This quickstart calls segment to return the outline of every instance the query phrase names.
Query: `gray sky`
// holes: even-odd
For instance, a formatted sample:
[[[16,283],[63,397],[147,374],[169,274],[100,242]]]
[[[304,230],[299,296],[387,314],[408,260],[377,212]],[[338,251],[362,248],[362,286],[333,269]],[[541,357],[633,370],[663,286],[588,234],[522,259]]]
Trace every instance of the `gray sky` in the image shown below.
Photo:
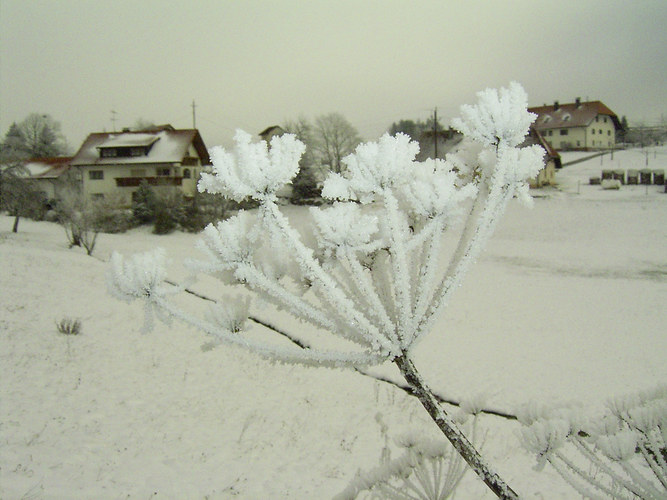
[[[656,122],[667,115],[667,0],[616,1],[562,0],[553,3],[540,0],[493,1],[297,0],[254,1],[250,0],[110,0],[0,0],[0,133],[3,137],[13,121],[22,121],[31,111],[49,114],[60,123],[71,148],[76,151],[88,133],[113,129],[111,109],[117,111],[115,127],[133,126],[138,119],[188,128],[192,126],[192,99],[196,101],[196,123],[207,146],[230,143],[236,127],[252,133],[302,115],[308,118],[335,111],[343,114],[366,139],[375,139],[398,119],[426,119],[436,106],[444,124],[457,114],[461,104],[474,102],[477,90],[506,85],[513,79],[525,85],[531,105],[587,99],[601,101],[631,122]]]

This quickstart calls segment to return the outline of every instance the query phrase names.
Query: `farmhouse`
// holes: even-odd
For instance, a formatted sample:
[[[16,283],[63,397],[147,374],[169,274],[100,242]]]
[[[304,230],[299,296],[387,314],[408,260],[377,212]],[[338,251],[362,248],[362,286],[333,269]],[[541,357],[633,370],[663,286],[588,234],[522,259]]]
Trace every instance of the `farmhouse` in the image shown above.
[[[614,148],[616,143],[616,132],[622,130],[623,128],[616,114],[600,101],[581,102],[581,98],[577,98],[574,103],[560,104],[556,101],[553,105],[547,105],[529,108],[529,111],[538,115],[534,125],[552,147],[557,150],[597,150]]]
[[[197,129],[174,129],[170,124],[139,131],[132,131],[93,133],[89,135],[69,164],[80,172],[82,194],[92,199],[101,199],[113,196],[124,204],[130,205],[134,193],[143,181],[159,189],[175,188],[181,191],[187,197],[195,196],[196,184],[203,167],[211,164],[207,149]]]

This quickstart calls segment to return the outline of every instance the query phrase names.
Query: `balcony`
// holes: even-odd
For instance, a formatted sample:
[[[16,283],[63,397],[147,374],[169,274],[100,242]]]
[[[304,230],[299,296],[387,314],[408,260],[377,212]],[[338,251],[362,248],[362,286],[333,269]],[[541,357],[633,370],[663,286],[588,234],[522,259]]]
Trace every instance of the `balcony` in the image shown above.
[[[137,187],[144,181],[151,186],[181,186],[183,177],[122,177],[120,178],[115,178],[117,188],[118,187]]]

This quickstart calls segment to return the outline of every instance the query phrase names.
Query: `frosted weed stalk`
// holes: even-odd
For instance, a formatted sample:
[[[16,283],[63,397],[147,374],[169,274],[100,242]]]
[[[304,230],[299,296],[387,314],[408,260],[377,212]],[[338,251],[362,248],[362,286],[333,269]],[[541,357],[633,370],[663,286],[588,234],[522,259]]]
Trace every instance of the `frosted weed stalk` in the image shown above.
[[[524,446],[538,457],[536,467],[539,471],[548,463],[582,496],[595,500],[608,498],[619,500],[636,498],[655,500],[667,498],[667,385],[654,389],[608,402],[608,410],[602,417],[590,418],[577,409],[526,408],[517,415],[522,424],[521,435]]]
[[[515,492],[489,467],[434,396],[411,361],[411,350],[432,326],[486,242],[509,201],[515,196],[530,204],[526,180],[536,175],[543,165],[543,151],[538,146],[519,148],[535,116],[526,111],[527,97],[521,85],[513,83],[507,88],[479,92],[477,105],[461,107],[461,117],[452,124],[467,136],[458,152],[444,160],[414,161],[420,147],[403,133],[358,146],[345,160],[345,173],[331,173],[324,184],[322,195],[334,202],[329,208],[311,210],[314,227],[308,241],[292,227],[277,203],[276,191],[296,175],[305,146],[291,134],[273,138],[269,146],[264,142],[252,143],[250,135],[240,131],[235,135],[236,148],[233,153],[216,146],[210,151],[214,172],[202,175],[198,189],[240,201],[249,197],[260,203],[256,213],[243,212],[204,230],[201,246],[208,259],[191,264],[194,269],[249,289],[313,327],[346,340],[350,348],[334,349],[313,347],[301,350],[262,342],[229,330],[229,322],[215,320],[237,315],[215,313],[202,320],[169,302],[162,253],[136,255],[125,261],[116,253],[110,275],[110,288],[116,296],[128,301],[141,297],[146,303],[148,318],[153,311],[199,329],[222,343],[244,347],[273,360],[317,366],[355,367],[394,362],[445,436],[490,489],[501,498],[518,498]],[[458,245],[446,267],[441,264],[443,231],[463,216],[472,201]]]

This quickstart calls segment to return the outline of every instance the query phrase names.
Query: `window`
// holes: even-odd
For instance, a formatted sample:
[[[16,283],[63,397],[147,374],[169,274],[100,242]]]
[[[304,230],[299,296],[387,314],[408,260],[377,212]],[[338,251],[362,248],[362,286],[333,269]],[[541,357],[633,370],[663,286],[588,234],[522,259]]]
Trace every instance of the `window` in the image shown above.
[[[548,136],[552,136],[553,134],[553,130],[549,130],[548,132]]]
[[[156,171],[156,175],[159,176],[170,176],[170,168],[166,167],[168,168],[157,168]]]
[[[600,121],[599,120],[599,116],[596,116],[595,119],[596,122]]]
[[[561,128],[560,133],[561,136],[568,135],[569,132],[568,129],[562,129]]]
[[[611,132],[609,129],[608,131],[608,136],[612,135],[611,134]]]
[[[104,178],[104,172],[101,170],[93,170],[89,171],[89,179],[92,180],[103,180]]]
[[[578,139],[577,143],[577,147],[580,147],[580,142]]]
[[[595,135],[595,129],[592,129],[591,133],[593,134],[591,135]]]
[[[607,121],[607,117],[603,117],[603,122],[606,123]]]
[[[602,135],[603,133],[603,132],[600,128],[599,130],[599,134]]]
[[[191,177],[190,169],[186,168],[184,169],[183,170],[183,178],[190,179]]]
[[[104,158],[112,157],[116,157],[117,155],[117,150],[113,148],[101,148],[100,151],[100,156]]]

